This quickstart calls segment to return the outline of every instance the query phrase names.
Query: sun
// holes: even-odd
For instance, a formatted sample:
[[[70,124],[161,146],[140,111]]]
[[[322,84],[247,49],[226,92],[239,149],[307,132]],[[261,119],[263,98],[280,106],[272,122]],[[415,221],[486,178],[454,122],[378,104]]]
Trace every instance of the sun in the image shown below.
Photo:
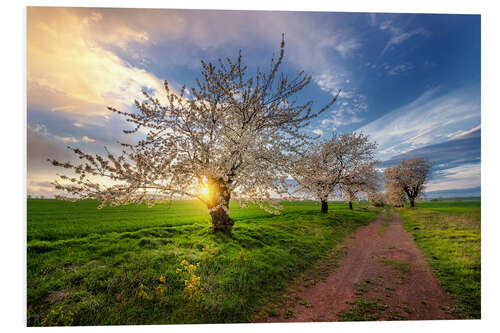
[[[206,196],[208,196],[209,192],[209,191],[208,187],[204,187],[201,189],[201,193]]]

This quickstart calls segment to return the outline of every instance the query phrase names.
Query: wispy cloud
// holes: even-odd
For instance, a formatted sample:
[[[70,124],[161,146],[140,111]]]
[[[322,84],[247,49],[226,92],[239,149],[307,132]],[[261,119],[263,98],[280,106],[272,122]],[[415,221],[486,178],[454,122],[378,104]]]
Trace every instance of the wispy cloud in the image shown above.
[[[474,89],[462,89],[444,94],[440,94],[439,88],[432,88],[410,103],[388,113],[376,120],[359,129],[368,134],[379,144],[378,158],[384,160],[396,155],[433,143],[440,143],[450,139],[449,135],[458,131],[471,128],[471,124],[476,124],[480,122],[480,96]]]
[[[476,195],[480,186],[481,141],[480,134],[480,126],[471,130],[459,132],[463,134],[444,142],[421,147],[393,157],[389,160],[383,162],[380,167],[385,168],[400,162],[403,159],[408,159],[414,157],[427,158],[432,166],[431,175],[426,192],[437,192],[432,194],[433,196],[444,195],[448,196],[463,192]],[[465,192],[464,189],[470,189]],[[456,190],[451,192],[446,191]]]
[[[345,80],[340,76],[329,72],[325,72],[327,73],[322,73],[316,76],[315,79],[316,84],[319,86],[321,90],[329,92],[334,95],[341,89],[346,85]]]
[[[63,137],[55,135],[54,138],[60,141],[68,143],[75,143],[80,141],[80,140],[74,137]]]
[[[27,194],[35,197],[46,196],[52,196],[56,194],[56,192],[53,185],[52,185],[50,181],[29,180],[27,183]]]
[[[481,186],[481,168],[479,163],[472,164],[466,164],[445,170],[435,175],[430,181],[426,187],[426,191],[439,191],[457,189],[464,189],[477,187]]]
[[[423,28],[416,28],[409,31],[404,31],[403,29],[396,26],[392,23],[393,22],[389,20],[382,23],[379,27],[380,30],[388,31],[391,35],[391,37],[384,47],[382,54],[383,54],[387,51],[392,47],[396,45],[400,44],[414,36],[419,35],[428,36],[429,32]]]
[[[28,123],[28,137],[32,138],[32,137],[36,136],[38,140],[42,141],[47,140],[58,141],[66,143],[74,143],[83,141],[84,142],[90,142],[95,143],[97,140],[89,137],[85,135],[79,138],[74,136],[62,136],[50,134],[46,126],[42,124],[37,124],[31,127]],[[76,126],[79,127],[81,126]]]
[[[407,72],[415,68],[414,67],[412,64],[408,63],[402,63],[404,64],[399,64],[388,68],[388,72],[387,70],[388,75],[394,76],[397,75]]]
[[[463,135],[441,143],[428,145],[394,156],[390,159],[383,162],[380,167],[388,167],[400,162],[401,160],[415,157],[426,158],[431,163],[433,172],[457,167],[464,164],[480,163],[481,159],[481,134],[479,129],[478,129]]]
[[[345,111],[345,109],[341,109],[341,110],[333,112],[330,117],[326,118],[321,121],[321,126],[326,128],[327,127],[333,130],[337,130],[341,126],[349,125],[361,122],[363,120],[356,115]]]
[[[353,89],[343,90],[339,93],[339,98],[333,109],[321,122],[321,127],[336,130],[340,127],[355,124],[360,122],[363,120],[361,114],[368,110],[368,106],[366,103],[366,97]]]
[[[83,136],[81,139],[82,141],[94,143],[96,142],[96,140],[92,138],[90,138],[87,136]]]
[[[450,139],[454,139],[463,138],[463,137],[468,135],[481,129],[481,125],[479,125],[475,127],[468,130],[462,131],[458,131],[449,135]]]
[[[48,136],[46,131],[43,126],[32,127],[28,126],[27,131],[27,164],[28,178],[47,169],[48,165],[47,158],[52,158],[67,161],[72,157],[69,151],[63,146]]]
[[[368,110],[368,105],[366,102],[366,96],[360,93],[354,88],[350,87],[350,80],[339,75],[335,75],[327,73],[323,73],[317,77],[316,83],[317,83],[321,90],[328,92],[333,96],[339,94],[339,98],[327,117],[321,121],[321,127],[326,127],[330,126],[334,130],[342,126],[358,123],[362,121],[360,114]]]
[[[361,47],[361,43],[356,39],[350,38],[343,38],[345,39],[333,41],[333,45],[334,49],[343,57],[346,57],[352,54],[353,52]]]

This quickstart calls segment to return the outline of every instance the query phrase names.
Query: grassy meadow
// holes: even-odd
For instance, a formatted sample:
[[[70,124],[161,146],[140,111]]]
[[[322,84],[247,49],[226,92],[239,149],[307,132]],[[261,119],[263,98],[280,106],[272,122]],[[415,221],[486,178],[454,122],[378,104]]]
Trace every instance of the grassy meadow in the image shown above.
[[[240,209],[236,203],[230,204],[231,216],[236,222],[232,234],[214,234],[208,230],[210,218],[204,206],[195,201],[178,201],[149,208],[142,206],[107,207],[97,211],[98,203],[93,201],[68,202],[46,199],[29,199],[27,205],[27,286],[28,326],[193,323],[249,322],[258,313],[298,275],[329,255],[347,235],[376,218],[381,210],[358,205],[351,212],[345,203],[330,203],[330,213],[320,215],[320,204],[312,202],[285,203],[281,215],[272,215],[256,207]]]
[[[481,201],[442,201],[440,202],[419,202],[414,209],[409,208],[397,209],[403,220],[403,226],[413,237],[416,243],[424,252],[430,265],[436,273],[443,287],[455,300],[457,304],[457,309],[449,309],[464,318],[480,318],[481,313]]]

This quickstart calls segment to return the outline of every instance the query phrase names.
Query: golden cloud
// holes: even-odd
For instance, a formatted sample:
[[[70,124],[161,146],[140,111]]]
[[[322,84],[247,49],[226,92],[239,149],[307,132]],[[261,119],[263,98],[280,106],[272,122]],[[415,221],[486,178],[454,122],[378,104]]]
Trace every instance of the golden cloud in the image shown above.
[[[159,92],[163,92],[163,82],[154,75],[146,71],[129,65],[113,53],[99,46],[99,36],[92,32],[91,27],[103,18],[99,13],[68,8],[30,7],[28,11],[27,28],[27,73],[28,107],[49,110],[56,112],[65,112],[84,115],[109,114],[104,106],[111,105],[121,107],[130,105],[144,87]],[[105,37],[124,48],[128,40],[148,42],[147,34],[123,27],[117,27],[111,35]]]

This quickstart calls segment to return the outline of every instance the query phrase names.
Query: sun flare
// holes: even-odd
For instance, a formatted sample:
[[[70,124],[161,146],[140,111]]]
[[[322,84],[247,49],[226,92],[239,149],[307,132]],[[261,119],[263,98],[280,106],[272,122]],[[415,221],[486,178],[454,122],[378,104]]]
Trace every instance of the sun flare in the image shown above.
[[[209,192],[209,191],[208,187],[204,187],[201,189],[201,192],[204,196],[208,196]]]

